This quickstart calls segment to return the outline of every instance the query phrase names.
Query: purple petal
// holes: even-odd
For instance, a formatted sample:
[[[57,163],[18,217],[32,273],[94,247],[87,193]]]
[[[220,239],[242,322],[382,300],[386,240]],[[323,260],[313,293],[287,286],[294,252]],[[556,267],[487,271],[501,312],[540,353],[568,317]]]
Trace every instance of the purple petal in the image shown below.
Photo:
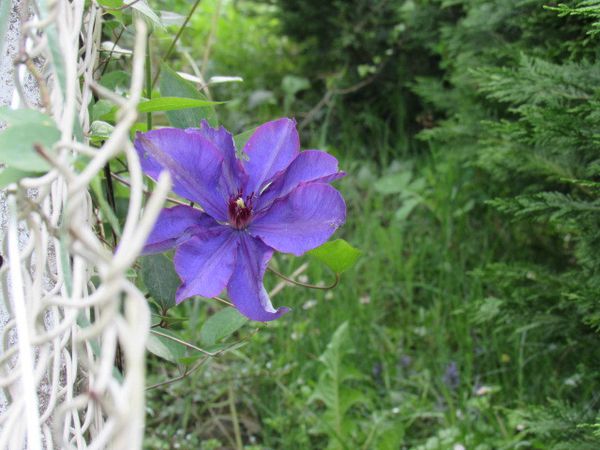
[[[298,154],[300,145],[295,121],[285,118],[265,123],[257,128],[245,145],[244,150],[249,159],[243,163],[249,177],[248,182],[244,190],[247,194],[254,193],[258,194],[265,183],[271,180],[274,175],[288,167]]]
[[[235,271],[228,284],[228,293],[236,308],[244,315],[252,320],[264,322],[274,320],[290,310],[286,307],[274,308],[263,285],[264,274],[269,261],[273,254],[273,250],[258,240],[253,238],[246,233],[242,233],[239,247]]]
[[[227,197],[215,187],[221,175],[223,157],[219,151],[212,142],[193,130],[184,130],[172,128],[165,128],[142,133],[138,133],[135,142],[135,147],[139,155],[143,171],[156,180],[162,170],[168,170],[173,180],[173,191],[183,197],[199,203],[209,215],[218,220],[224,221],[227,217]]]
[[[197,295],[208,297],[212,297],[219,294],[228,283],[234,269],[239,241],[239,233],[225,226],[218,226],[204,233],[194,236],[178,247],[174,257],[174,263],[176,271],[182,280],[182,284],[177,291],[176,299],[178,303],[189,297]]]
[[[248,177],[243,166],[241,161],[237,158],[233,135],[223,127],[212,128],[206,120],[202,120],[200,127],[197,132],[213,143],[216,148],[220,151],[224,159],[223,170],[223,175],[221,181],[222,185],[221,188],[226,191],[228,196],[233,196],[247,183]]]
[[[201,233],[217,226],[219,226],[215,220],[206,214],[194,208],[186,206],[176,206],[171,208],[162,210],[150,234],[142,251],[142,254],[151,254],[163,252],[181,244],[190,238],[195,234]]]
[[[269,206],[275,199],[283,197],[288,194],[301,183],[316,182],[328,182],[345,176],[345,172],[340,172],[338,168],[338,162],[336,158],[329,154],[318,150],[307,150],[300,153],[292,162],[287,169],[277,175],[272,184],[267,187],[264,192],[260,194],[256,209],[259,210]]]
[[[269,246],[282,252],[300,255],[326,242],[338,227],[345,222],[346,210],[345,203],[340,193],[329,185],[321,183],[301,184],[286,197],[276,200],[269,209],[257,215],[247,230],[254,236],[258,237]]]

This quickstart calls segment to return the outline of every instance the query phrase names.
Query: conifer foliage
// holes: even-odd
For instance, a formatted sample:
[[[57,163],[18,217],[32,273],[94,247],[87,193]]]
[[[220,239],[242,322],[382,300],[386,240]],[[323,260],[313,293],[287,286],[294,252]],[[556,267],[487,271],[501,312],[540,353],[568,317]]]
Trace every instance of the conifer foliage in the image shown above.
[[[497,2],[471,0],[454,2],[435,2],[442,8],[451,4],[462,9],[461,19],[441,26],[440,39],[434,43],[446,70],[442,78],[423,78],[416,81],[414,88],[436,117],[436,126],[419,134],[434,149],[461,158],[465,167],[477,167],[485,177],[484,187],[489,196],[488,206],[497,209],[508,230],[506,253],[499,262],[475,269],[474,275],[484,280],[490,297],[496,300],[497,312],[489,323],[499,333],[511,334],[537,348],[529,357],[547,360],[546,373],[530,373],[524,366],[524,400],[536,406],[525,408],[530,433],[552,448],[598,448],[600,373],[600,177],[600,65],[597,54],[600,19],[600,2],[592,1],[543,6],[537,1],[513,0]],[[550,374],[563,383],[541,379]],[[527,389],[527,383],[543,385],[535,389]],[[449,105],[447,96],[460,100]]]

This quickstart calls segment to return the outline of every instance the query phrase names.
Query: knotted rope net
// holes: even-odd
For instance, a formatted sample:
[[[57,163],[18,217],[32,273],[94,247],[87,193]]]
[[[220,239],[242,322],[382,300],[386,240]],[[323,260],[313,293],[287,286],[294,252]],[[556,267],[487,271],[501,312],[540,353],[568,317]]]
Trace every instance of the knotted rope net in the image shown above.
[[[35,148],[49,162],[51,170],[42,176],[22,179],[3,192],[8,212],[1,243],[4,262],[0,271],[3,298],[7,312],[0,347],[0,383],[5,399],[0,418],[0,449],[45,448],[130,449],[141,448],[144,417],[145,341],[149,329],[150,313],[145,298],[127,276],[160,210],[170,186],[169,175],[163,174],[146,202],[140,165],[130,140],[130,129],[137,117],[136,107],[141,95],[143,82],[146,27],[142,21],[135,22],[135,43],[132,59],[132,81],[128,95],[121,98],[97,83],[103,10],[95,2],[52,0],[12,2],[13,16],[17,14],[20,27],[14,65],[15,94],[12,107],[39,109],[54,120],[62,136],[52,149]],[[129,167],[131,191],[127,215],[117,249],[113,252],[102,241],[97,231],[99,221],[88,190],[109,160],[124,153]],[[119,106],[117,125],[100,148],[89,146],[90,120],[87,107],[93,96],[109,100]],[[23,90],[30,79],[35,82],[40,101],[32,103]],[[116,358],[122,360],[122,373],[114,367]]]

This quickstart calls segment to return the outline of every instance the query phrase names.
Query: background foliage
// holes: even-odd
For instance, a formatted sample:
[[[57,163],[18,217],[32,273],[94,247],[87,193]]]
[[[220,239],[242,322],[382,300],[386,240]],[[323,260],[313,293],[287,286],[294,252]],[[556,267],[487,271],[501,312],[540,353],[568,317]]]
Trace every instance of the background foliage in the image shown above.
[[[324,148],[338,157],[349,176],[337,183],[347,201],[349,221],[339,235],[362,250],[362,257],[335,290],[327,292],[286,289],[274,302],[294,306],[294,312],[267,326],[237,322],[212,301],[190,301],[167,311],[154,299],[167,329],[188,341],[214,345],[238,341],[238,346],[181,381],[149,391],[147,448],[280,448],[447,449],[460,444],[469,449],[524,448],[594,449],[600,447],[600,303],[599,164],[600,96],[599,33],[600,1],[541,2],[532,0],[229,1],[207,0],[199,5],[173,51],[164,58],[183,17],[162,29],[156,28],[150,42],[153,70],[162,65],[201,76],[241,76],[245,82],[210,85],[211,98],[230,102],[215,107],[218,120],[237,133],[282,115],[295,116],[302,130],[303,148]],[[278,270],[288,274],[309,261],[308,280],[328,282],[331,275],[313,257],[293,258],[283,255],[276,260]],[[157,382],[181,373],[182,359],[173,364],[152,359],[148,373]],[[150,2],[157,9],[186,15],[193,4],[182,0]],[[110,62],[107,77],[113,84],[127,64],[123,59]],[[218,318],[227,318],[235,340],[214,332]],[[114,16],[111,40],[128,26],[127,19]],[[161,80],[149,93],[166,95],[169,88]],[[174,117],[156,113],[153,124],[167,124]],[[188,349],[183,362],[190,363],[199,357]],[[267,274],[267,286],[273,287],[278,279]],[[140,263],[145,274],[153,267]]]

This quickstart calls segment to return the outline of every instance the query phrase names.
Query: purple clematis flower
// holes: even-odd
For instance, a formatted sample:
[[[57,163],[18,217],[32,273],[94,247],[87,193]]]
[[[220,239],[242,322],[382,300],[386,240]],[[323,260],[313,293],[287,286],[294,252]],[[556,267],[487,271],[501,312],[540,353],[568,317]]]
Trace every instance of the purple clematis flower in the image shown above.
[[[255,130],[243,149],[247,159],[237,159],[232,135],[223,128],[213,129],[204,120],[199,128],[183,129],[165,128],[137,134],[135,144],[144,173],[156,180],[162,170],[168,170],[173,180],[173,192],[201,206],[205,212],[186,206],[176,206],[162,211],[144,249],[144,254],[158,253],[175,247],[174,266],[182,281],[176,295],[177,303],[193,296],[213,297],[226,288],[231,299],[240,312],[252,320],[263,321],[273,320],[290,310],[286,307],[274,308],[263,285],[263,278],[267,265],[275,250],[300,255],[324,243],[345,220],[346,208],[342,195],[327,183],[346,174],[338,170],[337,160],[327,153],[315,150],[300,151],[295,121],[288,119],[280,119],[262,125]]]

